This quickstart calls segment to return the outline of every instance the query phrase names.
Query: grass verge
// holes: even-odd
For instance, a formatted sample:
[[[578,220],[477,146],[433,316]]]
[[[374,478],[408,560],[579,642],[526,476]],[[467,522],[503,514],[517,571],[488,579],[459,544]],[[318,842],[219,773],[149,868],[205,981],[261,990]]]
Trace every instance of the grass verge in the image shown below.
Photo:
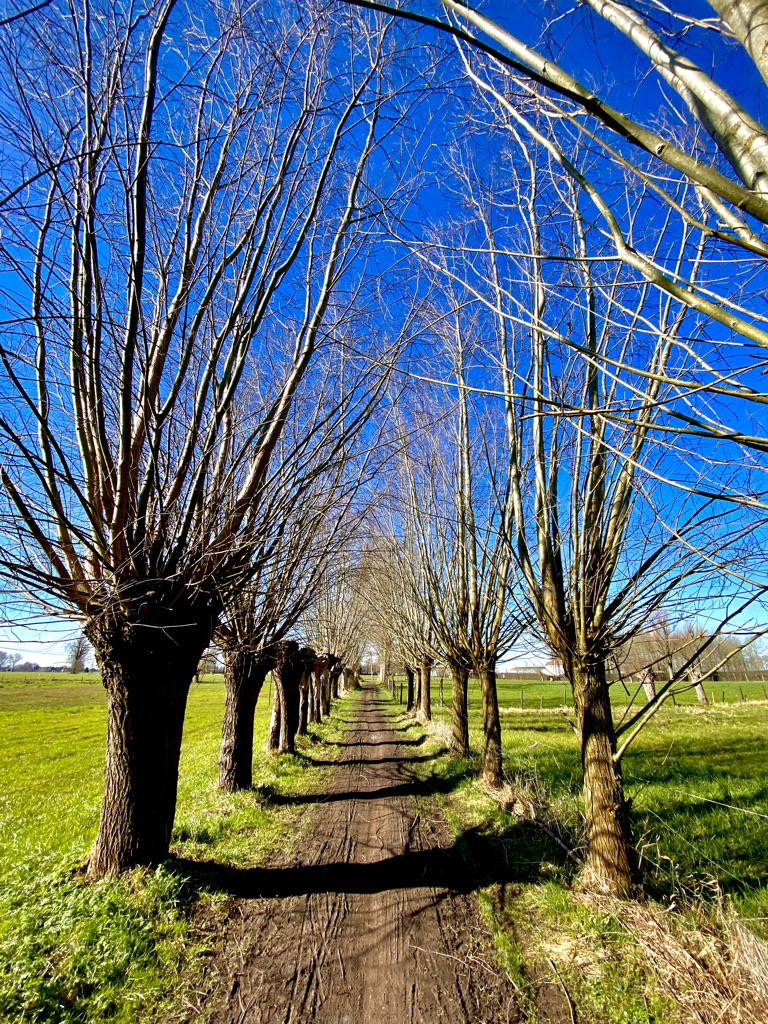
[[[182,1019],[186,994],[216,943],[216,923],[226,913],[226,899],[205,888],[205,875],[186,871],[187,862],[211,860],[236,867],[257,866],[277,849],[290,856],[311,821],[310,804],[298,807],[274,798],[324,792],[332,772],[338,742],[348,727],[356,694],[337,703],[331,716],[299,743],[296,755],[273,758],[264,752],[269,713],[268,690],[260,698],[255,730],[254,789],[240,794],[220,794],[215,783],[224,695],[220,678],[197,684],[190,693],[181,762],[178,804],[171,859],[154,870],[136,870],[114,880],[87,883],[78,869],[95,835],[98,819],[107,713],[102,686],[92,677],[17,682],[5,675],[0,691],[0,1021],[68,1024],[107,1021],[117,1024]],[[207,920],[205,930],[195,924],[197,916]]]
[[[633,823],[645,870],[646,899],[638,903],[587,896],[575,885],[583,824],[579,754],[569,723],[557,710],[507,710],[502,716],[504,759],[508,782],[501,794],[490,794],[478,782],[482,740],[479,693],[470,687],[470,738],[473,755],[463,760],[448,755],[450,710],[448,686],[442,704],[433,698],[433,723],[428,727],[422,753],[435,755],[412,768],[442,806],[454,833],[455,849],[478,889],[483,917],[528,1021],[604,1024],[667,1024],[738,1019],[763,1024],[768,1018],[768,948],[764,942],[768,920],[768,846],[765,842],[768,796],[763,766],[768,702],[665,708],[641,735],[625,760],[625,779],[633,801]],[[502,709],[509,695],[503,681],[499,686]]]

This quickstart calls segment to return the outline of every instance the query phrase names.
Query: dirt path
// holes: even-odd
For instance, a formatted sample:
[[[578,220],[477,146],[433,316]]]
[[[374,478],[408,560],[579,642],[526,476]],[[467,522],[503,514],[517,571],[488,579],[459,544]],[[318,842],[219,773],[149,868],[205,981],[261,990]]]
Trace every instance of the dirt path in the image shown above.
[[[299,865],[242,872],[228,943],[239,951],[222,1000],[211,1019],[217,1024],[264,1024],[315,1021],[325,1024],[371,1024],[516,1022],[520,1017],[511,986],[493,960],[489,937],[481,922],[476,897],[462,889],[449,849],[450,834],[433,798],[420,797],[407,772],[408,760],[418,755],[418,741],[398,737],[399,728],[384,712],[385,698],[375,686],[366,685],[354,724],[347,736],[331,791],[322,799]]]

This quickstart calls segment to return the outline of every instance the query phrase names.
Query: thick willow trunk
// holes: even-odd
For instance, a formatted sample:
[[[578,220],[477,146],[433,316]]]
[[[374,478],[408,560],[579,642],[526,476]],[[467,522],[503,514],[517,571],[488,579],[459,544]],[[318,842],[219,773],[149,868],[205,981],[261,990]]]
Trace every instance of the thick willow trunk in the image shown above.
[[[303,672],[298,686],[299,694],[297,735],[307,735],[307,729],[309,714],[309,698],[310,680],[308,672]]]
[[[331,699],[331,682],[329,669],[325,668],[321,676],[320,688],[321,704],[321,710],[322,716],[326,716],[330,713]]]
[[[633,846],[628,803],[625,799],[620,765],[613,758],[616,748],[608,685],[603,664],[574,667],[572,682],[575,708],[581,740],[581,754],[583,770],[585,815],[587,826],[588,853],[584,873],[586,885],[619,896],[631,895],[636,888],[636,858]]]
[[[421,720],[426,722],[431,720],[431,671],[432,661],[425,659],[419,663],[419,696],[418,713]]]
[[[503,780],[502,761],[501,732],[496,682],[495,666],[484,665],[478,668],[483,704],[484,750],[482,776],[486,783],[495,788],[501,786]]]
[[[269,753],[276,754],[279,752],[280,733],[282,714],[282,710],[280,702],[280,694],[276,683],[274,669],[272,674],[273,692],[273,700],[267,739],[266,748]]]
[[[695,683],[694,688],[698,702],[702,705],[708,705],[708,699],[703,685],[697,676],[694,681]]]
[[[467,757],[470,751],[469,746],[468,711],[467,702],[469,673],[466,667],[452,665],[452,732],[450,749],[452,754],[459,757]]]
[[[267,673],[267,665],[259,662],[251,651],[226,651],[224,655],[225,697],[225,710],[222,728],[222,741],[219,760],[219,787],[227,793],[250,788],[252,781],[253,737],[255,707]]]
[[[133,866],[158,863],[167,857],[175,814],[179,761],[187,696],[198,662],[212,635],[213,621],[160,627],[100,617],[88,623],[84,632],[94,648],[107,694],[107,740],[103,798],[97,835],[87,868],[93,877],[113,876]]]
[[[656,698],[655,673],[651,670],[646,670],[642,675],[641,680],[648,703]]]
[[[309,678],[308,711],[308,723],[313,724],[322,722],[320,700],[320,683],[317,671],[312,671]]]
[[[295,749],[295,737],[299,722],[299,684],[303,670],[298,651],[298,646],[292,641],[284,641],[279,651],[276,665],[272,672],[275,685],[275,705],[278,709],[277,718],[278,740],[277,738],[277,753],[293,753]],[[274,741],[273,732],[270,728],[270,742]]]
[[[414,694],[414,671],[409,667],[405,665],[405,671],[407,683],[407,697],[406,710],[410,712],[413,710],[415,701]]]

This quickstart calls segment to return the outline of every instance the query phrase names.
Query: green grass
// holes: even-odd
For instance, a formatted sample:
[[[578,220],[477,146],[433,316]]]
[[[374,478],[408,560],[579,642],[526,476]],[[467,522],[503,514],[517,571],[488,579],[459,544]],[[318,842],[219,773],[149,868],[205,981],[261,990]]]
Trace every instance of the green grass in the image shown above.
[[[260,697],[256,720],[253,791],[228,796],[217,791],[216,776],[224,693],[221,678],[211,677],[191,688],[181,759],[178,806],[172,848],[175,857],[154,870],[135,870],[116,880],[87,883],[79,869],[94,838],[98,823],[106,729],[106,699],[98,677],[40,674],[20,679],[17,674],[0,674],[0,1021],[36,1021],[63,1024],[165,1020],[180,998],[178,976],[192,976],[211,943],[190,928],[191,916],[202,902],[214,917],[222,911],[224,898],[206,890],[204,872],[193,877],[184,865],[192,859],[242,867],[257,865],[275,848],[289,853],[299,843],[311,819],[307,806],[272,803],[272,796],[323,793],[333,767],[315,763],[334,759],[334,746],[347,726],[356,694],[337,704],[332,716],[300,743],[296,755],[274,758],[263,752],[269,715],[267,688]]]
[[[681,705],[665,704],[629,749],[622,762],[627,793],[632,797],[635,835],[649,871],[647,880],[653,892],[668,894],[682,883],[696,889],[716,877],[722,892],[733,898],[743,916],[754,920],[756,932],[768,935],[768,779],[765,772],[768,730],[768,704],[737,701],[701,707],[695,699]],[[567,716],[549,711],[519,710],[519,683],[500,679],[498,686],[506,773],[536,782],[567,824],[577,829],[581,802],[581,767],[577,743]],[[471,748],[479,754],[482,748],[481,699],[476,681],[471,680],[469,690]],[[445,680],[444,707],[440,707],[437,682],[433,680],[432,703],[434,719],[450,722],[450,685]],[[617,722],[627,711],[614,686],[614,711]],[[531,694],[542,696],[544,690],[558,684],[531,684]],[[733,683],[732,692],[757,686],[762,693],[761,684]],[[448,762],[441,771],[457,771]]]
[[[645,888],[653,906],[678,907],[676,912],[664,916],[674,937],[696,928],[727,943],[727,915],[734,911],[758,935],[768,939],[768,783],[765,771],[768,703],[742,703],[737,682],[726,693],[726,703],[700,707],[694,697],[677,707],[667,703],[630,747],[623,762],[626,791],[633,798],[632,823],[643,858]],[[455,832],[455,844],[479,878],[482,911],[496,944],[500,964],[518,987],[532,1019],[537,1019],[532,994],[543,977],[557,987],[562,983],[547,965],[556,964],[581,1020],[596,1024],[672,1024],[680,1019],[673,1000],[639,950],[627,926],[578,895],[574,885],[578,867],[539,825],[506,812],[476,784],[482,746],[481,697],[475,680],[469,690],[471,759],[459,760],[443,754],[441,733],[433,733],[419,750],[437,755],[435,761],[413,766],[424,782],[429,779]],[[577,841],[582,829],[581,767],[577,742],[566,715],[555,710],[562,701],[562,684],[532,683],[524,689],[525,710],[520,711],[520,682],[499,680],[504,762],[514,790],[531,794],[548,809],[549,829],[566,841]],[[450,680],[444,682],[444,705],[440,707],[438,679],[432,681],[432,717],[447,725],[450,721]],[[624,693],[613,689],[615,719],[625,714]],[[763,700],[761,684],[740,684],[746,695]],[[482,867],[480,860],[501,865],[495,875]]]

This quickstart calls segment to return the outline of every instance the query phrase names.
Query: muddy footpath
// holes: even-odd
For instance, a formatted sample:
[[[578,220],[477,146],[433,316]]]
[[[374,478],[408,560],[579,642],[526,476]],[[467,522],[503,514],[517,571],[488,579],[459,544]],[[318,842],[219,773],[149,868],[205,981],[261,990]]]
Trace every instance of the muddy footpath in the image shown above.
[[[366,684],[344,743],[330,790],[312,801],[313,824],[296,863],[242,872],[231,888],[234,893],[222,954],[218,959],[219,984],[208,995],[206,1010],[214,1024],[283,1024],[314,1021],[323,1024],[468,1024],[511,1024],[522,1019],[512,984],[494,958],[490,934],[481,919],[477,901],[451,852],[451,832],[437,803],[416,784],[407,766],[419,757],[419,740],[407,738],[407,729],[385,710],[387,700],[376,685]]]

